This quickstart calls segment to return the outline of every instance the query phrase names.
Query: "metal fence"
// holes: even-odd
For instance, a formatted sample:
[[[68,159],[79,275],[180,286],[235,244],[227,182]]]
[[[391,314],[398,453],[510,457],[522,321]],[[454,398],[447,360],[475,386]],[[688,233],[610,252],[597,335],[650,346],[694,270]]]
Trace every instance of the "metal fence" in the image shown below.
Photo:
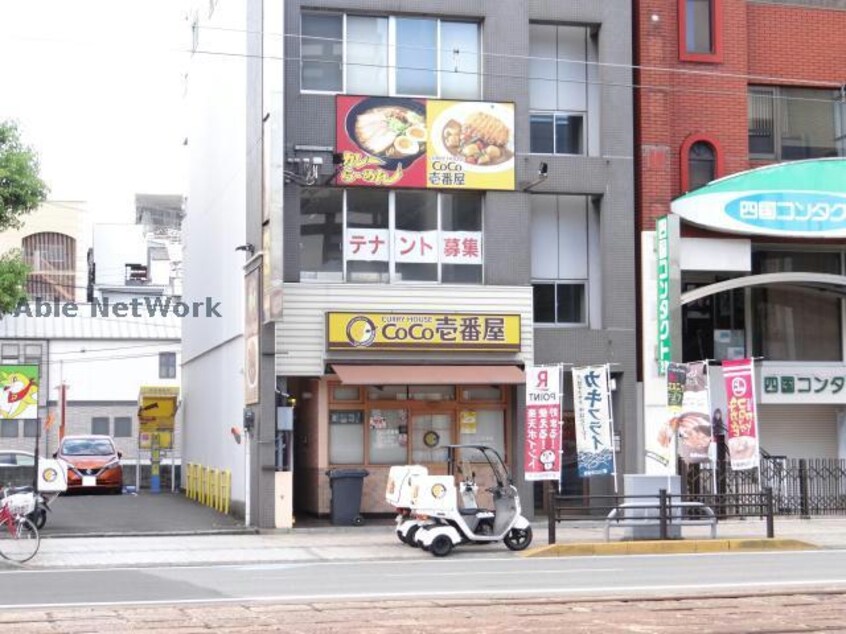
[[[760,470],[733,471],[727,461],[718,461],[715,467],[709,464],[697,465],[680,465],[683,493],[694,496],[698,495],[731,494],[740,496],[737,503],[742,505],[742,495],[758,493],[766,488],[771,488],[773,492],[774,510],[777,515],[794,515],[801,516],[846,514],[846,460],[828,459],[790,459],[782,457],[765,456],[761,459]],[[720,517],[728,515],[729,509],[715,509]]]
[[[555,544],[557,540],[557,523],[583,520],[604,520],[606,525],[605,534],[608,542],[610,527],[622,527],[642,529],[653,528],[654,538],[664,540],[670,538],[670,528],[677,528],[679,537],[681,526],[711,525],[715,537],[717,519],[732,519],[757,517],[766,519],[766,537],[774,538],[775,498],[771,488],[765,487],[762,491],[718,494],[706,493],[672,495],[663,489],[652,495],[606,495],[576,496],[558,495],[551,488],[547,495],[548,543]]]

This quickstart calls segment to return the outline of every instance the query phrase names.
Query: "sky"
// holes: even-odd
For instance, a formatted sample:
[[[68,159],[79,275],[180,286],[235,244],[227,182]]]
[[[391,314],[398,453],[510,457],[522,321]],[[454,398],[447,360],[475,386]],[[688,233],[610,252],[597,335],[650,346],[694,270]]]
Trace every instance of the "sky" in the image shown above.
[[[183,98],[191,38],[190,23],[186,18],[189,0],[0,0],[0,120],[13,119],[20,124],[23,140],[40,154],[41,174],[51,190],[49,199],[87,201],[94,222],[134,222],[134,193],[186,194],[185,145],[186,130]]]

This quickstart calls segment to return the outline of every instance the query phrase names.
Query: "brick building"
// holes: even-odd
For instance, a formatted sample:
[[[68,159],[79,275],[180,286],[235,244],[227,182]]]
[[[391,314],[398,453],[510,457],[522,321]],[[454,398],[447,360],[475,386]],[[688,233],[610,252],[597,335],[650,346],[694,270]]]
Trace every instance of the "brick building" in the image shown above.
[[[656,361],[656,285],[654,233],[656,219],[671,212],[671,201],[722,177],[777,163],[846,156],[846,108],[843,87],[846,82],[846,1],[833,0],[645,0],[635,3],[636,79],[637,205],[640,257],[640,379],[643,387],[645,441],[648,455],[650,439],[661,425],[667,392]],[[700,222],[681,217],[675,292],[685,301],[685,293],[719,282],[747,277],[731,289],[687,303],[673,315],[676,338],[673,361],[759,357],[758,377],[816,377],[821,379],[842,371],[844,359],[842,285],[833,284],[822,293],[808,283],[761,285],[751,278],[766,273],[843,274],[844,241],[816,228],[799,227],[795,231],[728,228],[716,211]],[[842,423],[846,397],[815,397],[758,390],[761,448],[773,454],[794,457],[846,458],[846,431]],[[720,373],[717,367],[713,375],[714,409],[720,408]],[[838,192],[839,183],[817,183],[816,190]]]

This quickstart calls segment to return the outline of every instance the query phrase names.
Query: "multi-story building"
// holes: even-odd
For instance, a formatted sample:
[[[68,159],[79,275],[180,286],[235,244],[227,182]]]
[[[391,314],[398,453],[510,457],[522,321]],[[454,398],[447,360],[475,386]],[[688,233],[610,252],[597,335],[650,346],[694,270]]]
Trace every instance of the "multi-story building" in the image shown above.
[[[755,357],[758,377],[757,396],[761,448],[770,454],[798,458],[846,458],[846,429],[843,415],[846,395],[832,388],[832,380],[844,373],[843,305],[842,298],[844,245],[842,240],[843,166],[846,149],[845,46],[840,35],[846,25],[846,5],[824,0],[649,0],[636,3],[638,169],[637,183],[641,265],[641,370],[647,450],[665,423],[666,382],[658,372],[659,360],[719,360]],[[662,282],[671,302],[660,315],[657,307],[655,219],[670,213],[668,267]],[[724,419],[725,404],[719,364],[715,365],[711,379],[714,415]],[[805,209],[831,215],[831,222],[808,221]],[[659,346],[659,323],[673,347]],[[647,458],[646,469],[660,472],[664,467]],[[681,234],[672,235],[677,220]]]
[[[390,512],[383,496],[389,465],[415,462],[445,470],[446,444],[483,443],[503,451],[530,508],[534,490],[523,481],[523,367],[530,364],[565,364],[565,409],[571,409],[570,367],[610,362],[616,386],[613,397],[620,473],[638,470],[635,364],[631,35],[630,3],[487,3],[422,0],[409,12],[406,2],[350,0],[254,2],[245,16],[224,0],[197,11],[196,49],[235,52],[226,63],[195,55],[188,95],[203,111],[188,136],[192,162],[186,233],[185,296],[192,300],[209,293],[226,300],[224,318],[185,329],[186,459],[233,470],[233,497],[253,510],[252,523],[278,526],[277,505],[292,498],[277,491],[288,463],[284,451],[291,442],[293,507],[297,513],[326,514],[330,503],[328,468],[365,467],[363,512]],[[574,492],[611,490],[611,477],[582,482],[575,472],[573,417],[565,415],[565,489]],[[256,418],[247,453],[226,434],[244,402]],[[293,433],[277,428],[276,401],[288,394],[295,398]],[[228,399],[223,391],[243,371],[247,386],[245,402]],[[246,272],[247,314],[231,287]],[[231,34],[247,31],[243,44]]]

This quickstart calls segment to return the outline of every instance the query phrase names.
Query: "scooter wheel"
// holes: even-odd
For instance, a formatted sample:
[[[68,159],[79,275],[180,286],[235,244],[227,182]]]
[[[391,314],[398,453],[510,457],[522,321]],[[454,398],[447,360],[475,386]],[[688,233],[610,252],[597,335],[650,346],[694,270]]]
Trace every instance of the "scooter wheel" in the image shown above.
[[[429,549],[432,554],[437,557],[444,557],[450,554],[453,548],[453,541],[446,535],[437,535],[432,542]]]
[[[37,508],[27,516],[28,518],[36,527],[39,531],[46,523],[47,515],[47,511],[42,508]]]
[[[360,515],[353,517],[353,525],[357,526],[361,526],[364,525],[364,518]]]
[[[402,532],[400,530],[396,530],[396,533],[397,537],[401,543],[405,544],[406,542],[407,544],[406,539]]]
[[[407,531],[405,539],[405,543],[410,546],[415,548],[420,547],[416,540],[417,533],[419,529],[419,525],[413,525]]]
[[[532,542],[533,535],[531,526],[529,526],[524,529],[513,529],[505,536],[503,540],[507,548],[513,551],[521,551],[527,548]]]

